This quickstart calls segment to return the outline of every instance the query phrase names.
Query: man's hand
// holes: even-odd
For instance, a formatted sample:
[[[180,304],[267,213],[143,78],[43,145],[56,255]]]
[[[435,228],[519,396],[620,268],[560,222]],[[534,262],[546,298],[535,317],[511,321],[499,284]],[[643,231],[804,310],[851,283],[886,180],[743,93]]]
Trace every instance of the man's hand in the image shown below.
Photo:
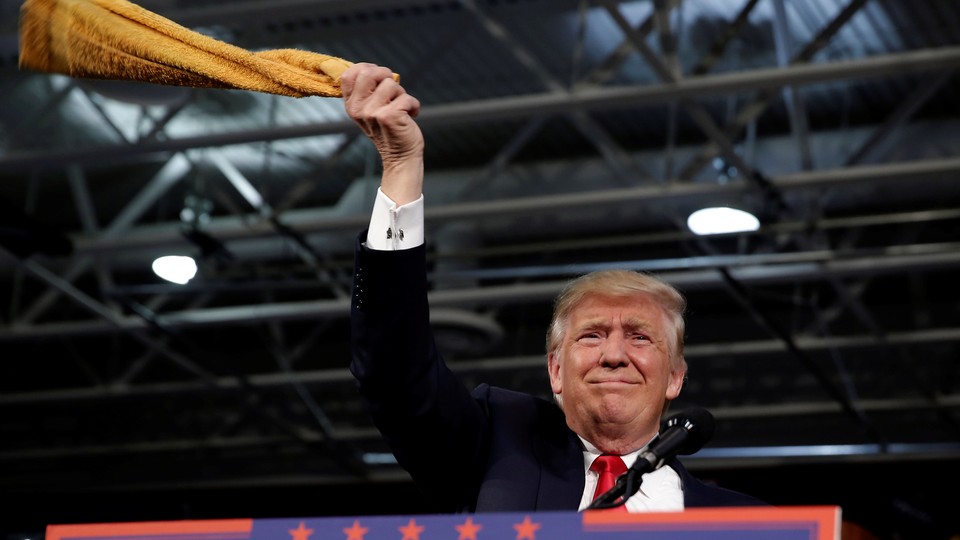
[[[421,130],[415,121],[420,109],[419,100],[408,94],[393,77],[393,72],[387,68],[367,63],[356,63],[343,73],[340,81],[346,112],[374,144],[382,159],[384,169],[381,188],[398,206],[419,199],[423,186],[423,162],[424,140]]]

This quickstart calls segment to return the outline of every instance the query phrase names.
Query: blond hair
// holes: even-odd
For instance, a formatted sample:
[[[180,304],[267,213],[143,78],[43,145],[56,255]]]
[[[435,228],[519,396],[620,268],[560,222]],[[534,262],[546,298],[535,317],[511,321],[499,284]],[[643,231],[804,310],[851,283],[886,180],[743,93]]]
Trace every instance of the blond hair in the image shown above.
[[[686,299],[676,288],[657,277],[650,274],[628,270],[602,270],[583,275],[567,283],[555,299],[552,320],[547,330],[546,349],[548,354],[555,351],[560,345],[571,314],[587,295],[596,294],[619,296],[630,296],[640,293],[648,295],[663,309],[674,329],[674,338],[669,345],[671,365],[674,370],[686,370],[686,362],[683,355],[685,324],[684,315],[686,308]]]

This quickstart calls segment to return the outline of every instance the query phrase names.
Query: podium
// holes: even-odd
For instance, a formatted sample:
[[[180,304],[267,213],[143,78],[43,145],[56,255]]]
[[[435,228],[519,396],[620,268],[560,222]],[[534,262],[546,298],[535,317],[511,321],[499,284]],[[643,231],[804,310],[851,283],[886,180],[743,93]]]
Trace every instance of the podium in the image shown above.
[[[630,514],[600,510],[581,512],[488,513],[480,514],[243,519],[48,525],[45,540],[565,540],[586,539],[609,540],[631,539],[636,540],[840,540],[841,508],[834,506],[692,508],[680,512],[644,513]]]

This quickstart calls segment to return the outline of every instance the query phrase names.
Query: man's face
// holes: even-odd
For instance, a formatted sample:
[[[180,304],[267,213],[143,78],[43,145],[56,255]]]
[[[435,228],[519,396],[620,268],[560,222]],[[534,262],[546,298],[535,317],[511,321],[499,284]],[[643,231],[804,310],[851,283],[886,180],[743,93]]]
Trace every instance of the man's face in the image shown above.
[[[670,343],[676,336],[662,308],[647,295],[639,293],[628,297],[589,294],[572,312],[559,347],[548,355],[548,366],[552,390],[561,397],[568,424],[573,430],[582,435],[598,429],[619,429],[645,436],[655,434],[666,401],[676,398],[679,394],[685,372],[671,370]]]

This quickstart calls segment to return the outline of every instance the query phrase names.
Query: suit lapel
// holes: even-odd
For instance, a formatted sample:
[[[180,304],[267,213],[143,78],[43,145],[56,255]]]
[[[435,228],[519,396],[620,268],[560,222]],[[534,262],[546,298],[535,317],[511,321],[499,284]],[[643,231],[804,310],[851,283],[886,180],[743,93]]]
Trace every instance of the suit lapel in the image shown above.
[[[535,437],[535,451],[541,468],[536,507],[536,511],[574,511],[578,509],[584,488],[585,480],[582,449],[578,438],[567,426],[562,411],[555,405],[551,403],[542,406],[551,409],[539,411],[545,421],[539,422],[542,431],[539,437]]]

